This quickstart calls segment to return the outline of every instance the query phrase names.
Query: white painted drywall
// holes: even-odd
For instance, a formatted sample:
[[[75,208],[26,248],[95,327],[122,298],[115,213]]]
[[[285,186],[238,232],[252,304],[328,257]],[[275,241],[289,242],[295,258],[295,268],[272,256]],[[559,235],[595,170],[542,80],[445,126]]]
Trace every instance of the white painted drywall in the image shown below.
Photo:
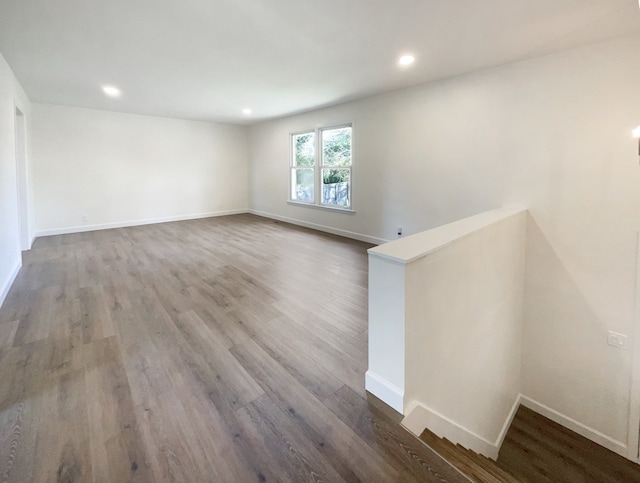
[[[171,119],[33,103],[32,128],[36,225],[39,233],[73,231],[87,226],[97,228],[156,220],[176,219],[246,210],[248,206],[246,127]]]
[[[20,227],[18,204],[15,131],[15,110],[17,105],[26,116],[30,116],[30,104],[28,99],[2,55],[0,55],[0,304],[1,304],[21,264]]]
[[[406,282],[406,371],[405,404],[418,401],[435,413],[445,416],[462,428],[492,443],[498,440],[500,433],[521,390],[521,338],[523,322],[523,299],[525,258],[526,211],[501,211],[504,218],[474,231],[407,265]],[[446,225],[434,230],[448,230]]]
[[[403,424],[419,435],[426,426],[438,435],[496,459],[504,433],[519,399],[521,388],[521,344],[522,340],[526,233],[527,213],[521,207],[492,210],[376,247],[369,250],[369,374],[376,376],[374,385],[366,388],[392,406],[397,407],[397,397],[379,379],[403,390],[399,409],[405,416]]]
[[[628,435],[631,352],[607,346],[607,330],[633,335],[635,295],[636,233],[640,228],[640,172],[636,143],[629,131],[640,123],[640,36],[618,39],[426,85],[252,126],[250,130],[250,189],[252,210],[379,238],[392,239],[399,225],[407,235],[513,202],[529,208],[527,260],[523,357],[523,394],[625,445]],[[286,204],[290,131],[349,121],[354,122],[353,215],[336,214]]]
[[[405,280],[406,276],[404,264],[381,257],[375,252],[369,252],[368,304],[368,369],[366,373],[365,388],[400,413],[404,414],[405,362]]]

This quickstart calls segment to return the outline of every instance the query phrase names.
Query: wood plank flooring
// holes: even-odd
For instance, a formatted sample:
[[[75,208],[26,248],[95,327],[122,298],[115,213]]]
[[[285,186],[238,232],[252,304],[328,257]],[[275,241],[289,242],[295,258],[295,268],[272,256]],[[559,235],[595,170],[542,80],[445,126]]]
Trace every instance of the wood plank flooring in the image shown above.
[[[574,432],[523,406],[520,406],[502,445],[497,463],[522,482],[537,483],[555,482],[572,483],[640,483],[640,466],[585,438]]]
[[[395,481],[468,481],[426,446],[398,426],[400,416],[364,390],[364,375],[367,365],[367,245],[248,215],[235,216],[39,238],[25,255],[22,269],[0,312],[0,482],[136,482]]]

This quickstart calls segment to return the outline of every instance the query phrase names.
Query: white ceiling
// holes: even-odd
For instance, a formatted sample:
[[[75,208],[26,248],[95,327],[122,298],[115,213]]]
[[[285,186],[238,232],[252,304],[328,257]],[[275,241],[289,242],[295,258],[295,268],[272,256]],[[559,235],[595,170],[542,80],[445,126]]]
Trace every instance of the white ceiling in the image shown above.
[[[637,0],[145,0],[0,0],[0,50],[32,101],[187,119],[241,123],[254,122],[456,75],[618,36],[640,33],[640,13]],[[409,69],[399,69],[395,61],[404,52],[412,52],[418,61]],[[118,100],[105,97],[99,87],[104,84],[117,85],[124,93]],[[246,106],[254,111],[249,118],[241,113]]]

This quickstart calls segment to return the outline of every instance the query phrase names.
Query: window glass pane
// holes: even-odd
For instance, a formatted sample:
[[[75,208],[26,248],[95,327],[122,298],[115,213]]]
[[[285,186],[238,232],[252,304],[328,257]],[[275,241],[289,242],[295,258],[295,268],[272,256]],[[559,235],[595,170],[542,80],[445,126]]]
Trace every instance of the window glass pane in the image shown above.
[[[307,166],[309,167],[314,166],[315,134],[313,133],[305,133],[303,134],[297,134],[292,136],[294,157],[293,162],[293,166]]]
[[[352,127],[345,127],[341,128],[322,130],[323,166],[351,166],[351,137]]]
[[[350,207],[350,169],[322,169],[322,204],[339,206],[344,207]]]
[[[290,171],[292,172],[291,189],[291,199],[299,201],[312,202],[314,201],[314,169],[300,169],[294,168]]]

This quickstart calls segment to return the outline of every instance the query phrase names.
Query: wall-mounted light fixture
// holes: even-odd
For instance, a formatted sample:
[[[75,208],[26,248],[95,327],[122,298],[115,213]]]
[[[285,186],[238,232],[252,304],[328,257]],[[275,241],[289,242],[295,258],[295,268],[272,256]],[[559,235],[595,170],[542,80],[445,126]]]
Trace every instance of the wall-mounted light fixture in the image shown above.
[[[632,130],[632,134],[634,138],[638,139],[638,154],[640,157],[640,126],[639,126]]]

